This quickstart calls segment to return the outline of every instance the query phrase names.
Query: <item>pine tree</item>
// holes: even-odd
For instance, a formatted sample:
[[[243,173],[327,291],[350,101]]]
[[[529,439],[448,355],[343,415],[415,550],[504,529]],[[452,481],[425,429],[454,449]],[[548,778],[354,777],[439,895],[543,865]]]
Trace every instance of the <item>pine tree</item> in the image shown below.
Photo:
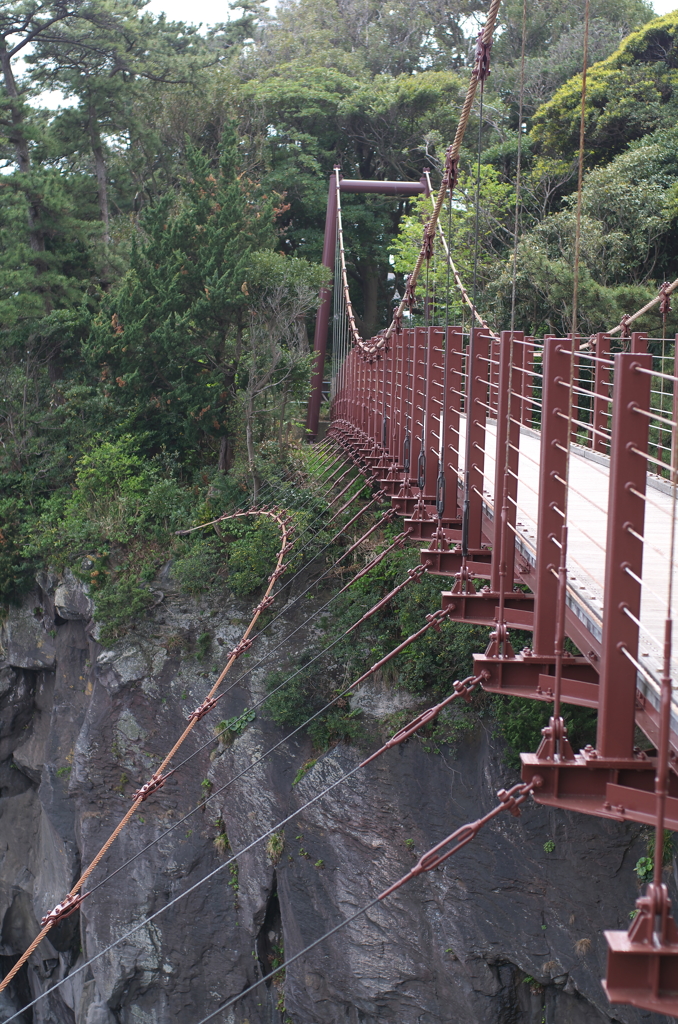
[[[181,184],[178,194],[168,194],[143,214],[142,233],[133,248],[130,271],[96,319],[86,354],[99,365],[103,388],[116,422],[124,421],[126,430],[145,431],[150,447],[163,445],[186,454],[202,444],[219,449],[220,468],[228,468],[232,413],[247,314],[247,277],[253,251],[271,248],[276,238],[272,227],[272,203],[237,176],[237,142],[232,130],[224,132],[220,161],[216,169],[200,151],[191,148],[188,155],[190,174]]]

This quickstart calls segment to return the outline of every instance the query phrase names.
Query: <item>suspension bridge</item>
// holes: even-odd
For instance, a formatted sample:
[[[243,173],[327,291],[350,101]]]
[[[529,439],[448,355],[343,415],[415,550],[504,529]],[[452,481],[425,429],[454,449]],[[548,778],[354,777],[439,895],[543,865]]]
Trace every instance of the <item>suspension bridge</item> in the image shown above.
[[[337,166],[329,183],[324,262],[334,268],[330,436],[359,469],[389,496],[411,543],[419,543],[421,566],[449,580],[441,595],[441,608],[450,620],[492,626],[490,645],[474,657],[474,677],[485,690],[551,703],[553,713],[538,750],[522,752],[522,777],[538,803],[619,821],[633,821],[656,826],[659,852],[665,829],[678,830],[678,709],[673,686],[677,665],[672,653],[672,608],[676,579],[676,488],[677,428],[675,340],[630,330],[633,322],[655,305],[666,315],[677,281],[663,285],[654,300],[612,328],[590,337],[527,337],[511,322],[509,330],[492,330],[467,291],[453,262],[453,240],[440,223],[441,210],[453,202],[460,142],[476,86],[482,87],[488,71],[490,35],[480,33],[473,76],[454,142],[448,150],[437,195],[426,168],[420,182],[344,182]],[[341,206],[342,193],[360,190],[395,195],[429,194],[432,203],[418,258],[389,327],[368,340],[360,336],[350,294]],[[678,1016],[678,939],[657,852],[654,879],[638,902],[630,931],[606,933],[609,949],[606,991],[610,1000]],[[449,272],[471,314],[469,329],[449,323],[449,301],[438,303],[427,282],[439,235]],[[597,710],[597,744],[573,751],[561,712],[563,702]],[[316,433],[331,296],[324,294],[316,323],[316,372],[307,428]],[[580,240],[584,121],[582,115],[576,245]],[[517,629],[532,634],[519,651],[512,637]],[[578,248],[572,320],[577,323]]]
[[[308,415],[309,433],[316,436],[323,392],[324,364],[331,320],[331,421],[327,438],[314,448],[331,510],[359,483],[328,521],[338,530],[326,548],[384,499],[391,504],[325,572],[325,577],[391,518],[402,518],[402,532],[348,581],[343,591],[377,566],[390,550],[406,542],[419,546],[420,565],[312,660],[317,660],[425,572],[441,576],[440,609],[424,618],[419,629],[218,790],[206,796],[201,808],[425,633],[445,620],[491,627],[489,646],[475,655],[473,676],[449,683],[449,696],[405,726],[386,743],[188,889],[85,960],[48,990],[57,989],[228,867],[355,774],[430,723],[455,699],[466,699],[478,688],[548,703],[553,711],[538,750],[522,752],[522,782],[499,792],[497,805],[483,817],[462,827],[424,854],[413,868],[355,913],[217,1007],[200,1024],[216,1017],[416,876],[441,866],[503,811],[517,816],[527,800],[620,822],[635,821],[656,827],[654,878],[640,897],[629,930],[606,932],[609,951],[605,989],[610,1000],[678,1017],[678,936],[662,871],[664,829],[678,830],[678,702],[674,699],[672,637],[676,563],[678,420],[674,340],[631,331],[632,323],[654,305],[666,311],[678,281],[662,286],[653,302],[593,337],[528,337],[514,326],[494,330],[482,316],[454,265],[452,240],[440,223],[441,210],[453,201],[461,144],[478,88],[482,94],[499,0],[492,0],[454,140],[446,154],[440,186],[435,192],[426,168],[419,183],[345,180],[338,166],[330,177],[323,262],[334,271],[334,287],[321,293],[315,333],[316,362]],[[372,193],[403,197],[428,195],[432,206],[417,260],[389,326],[373,338],[361,338],[349,290],[341,202],[344,193]],[[292,544],[293,523],[284,511],[284,489],[275,496],[276,506],[244,509],[229,515],[267,515],[280,526],[282,540],[274,571],[247,629],[199,706],[179,726],[179,737],[150,779],[133,794],[131,807],[59,904],[43,918],[35,938],[0,984],[2,991],[38,950],[52,929],[199,809],[193,809],[113,870],[108,856],[121,832],[146,800],[156,798],[168,777],[215,742],[211,736],[176,764],[176,756],[192,731],[258,662],[225,688],[228,672],[277,616],[254,633],[258,620],[291,581],[280,585],[288,552],[303,569],[304,533]],[[470,314],[471,328],[441,320],[433,295],[417,293],[418,281],[438,250]],[[597,710],[596,745],[573,751],[563,719],[563,703]],[[16,1020],[45,996],[45,992],[7,1020]],[[353,512],[367,482],[373,494]],[[339,595],[335,594],[311,615],[322,614]],[[416,308],[424,307],[423,324],[415,324]],[[579,197],[583,163],[580,145]],[[273,693],[295,678],[294,671]]]

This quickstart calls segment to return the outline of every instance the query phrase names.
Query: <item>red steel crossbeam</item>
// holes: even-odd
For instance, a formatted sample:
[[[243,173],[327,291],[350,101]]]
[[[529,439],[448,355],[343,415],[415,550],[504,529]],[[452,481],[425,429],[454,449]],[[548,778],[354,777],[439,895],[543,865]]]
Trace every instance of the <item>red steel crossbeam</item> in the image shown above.
[[[313,438],[317,435],[322,394],[322,388],[329,321],[332,299],[332,291],[329,286],[320,290],[320,301],[316,317],[314,340],[314,352],[316,359],[311,385],[311,391],[307,415],[307,429],[309,436]],[[377,194],[398,197],[414,197],[425,192],[427,188],[426,180],[423,175],[419,182],[386,181],[351,179],[339,178],[339,191],[343,193],[362,194]],[[337,203],[336,168],[330,176],[322,258],[321,263],[330,270],[334,267],[337,216]]]

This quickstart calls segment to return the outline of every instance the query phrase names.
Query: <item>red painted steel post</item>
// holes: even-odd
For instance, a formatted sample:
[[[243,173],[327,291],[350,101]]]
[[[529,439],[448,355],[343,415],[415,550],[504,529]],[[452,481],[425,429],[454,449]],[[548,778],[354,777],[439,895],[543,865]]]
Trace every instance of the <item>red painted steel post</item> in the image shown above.
[[[379,441],[385,453],[388,453],[389,428],[390,424],[391,380],[392,349],[389,343],[385,348],[382,358],[383,366],[383,394],[382,417],[380,427],[380,432]]]
[[[394,423],[392,434],[392,453],[398,469],[402,466],[402,452],[404,436],[404,390],[405,356],[404,334],[402,330],[394,334],[393,339],[397,354],[395,388]]]
[[[616,354],[606,551],[605,581],[599,692],[597,751],[604,758],[629,758],[633,757],[637,669],[624,653],[624,648],[638,661],[638,627],[626,613],[626,608],[636,619],[640,618],[641,586],[629,573],[642,578],[643,543],[639,538],[644,534],[647,463],[643,454],[648,450],[649,419],[636,410],[650,410],[651,376],[638,370],[652,368],[652,354],[631,352]]]
[[[425,394],[426,346],[427,332],[425,328],[415,327],[413,331],[411,427],[412,439],[411,466],[411,474],[416,480],[417,472],[417,463],[421,446],[424,444],[423,431],[423,414]]]
[[[414,438],[415,429],[414,425],[415,407],[414,395],[415,389],[415,361],[416,357],[415,334],[414,329],[409,328],[405,331],[406,341],[406,389],[404,399],[404,410],[406,418],[406,433],[408,437],[409,453],[407,457],[409,466],[405,473],[405,482],[413,478]],[[405,452],[403,448],[403,465],[405,465]]]
[[[532,403],[534,380],[532,375],[534,368],[534,339],[531,337],[524,338],[523,353],[522,376],[523,383],[521,391],[523,397],[521,405],[521,421],[524,426],[531,426],[532,422]]]
[[[499,360],[499,346],[495,338],[491,336],[490,345],[489,358],[490,362],[489,367],[489,398],[488,403],[490,415],[496,415],[498,394],[497,390],[498,386],[499,370],[498,362]]]
[[[533,640],[533,651],[535,655],[552,658],[554,654],[558,596],[558,572],[560,549],[554,541],[560,541],[565,503],[565,486],[560,481],[566,479],[568,426],[568,411],[571,341],[547,336],[544,340],[542,406],[536,568],[536,589]]]
[[[394,436],[396,391],[397,363],[397,356],[396,341],[393,337],[389,343],[388,362],[389,371],[388,376],[389,383],[388,394],[387,426],[386,441],[385,446],[389,454],[391,460],[395,460],[395,455]]]
[[[429,327],[427,349],[427,411],[426,462],[424,494],[428,498],[435,500],[438,471],[439,432],[443,395],[443,364],[444,352],[443,348],[444,328]]]
[[[577,334],[572,337],[572,343],[574,347],[574,355],[572,359],[572,381],[573,385],[572,398],[572,428],[571,439],[573,443],[579,443],[578,437],[579,421],[582,408],[581,400],[582,396],[574,389],[581,388],[581,383],[579,378],[581,366],[581,362],[578,350],[580,339]]]
[[[356,354],[358,387],[358,405],[359,411],[357,425],[364,433],[366,429],[365,385],[365,359],[360,355]]]
[[[387,438],[388,406],[389,374],[389,361],[390,351],[383,351],[381,361],[381,404],[379,421],[378,426],[378,442],[383,452],[385,449],[385,442]]]
[[[378,354],[374,361],[374,380],[375,406],[374,423],[372,435],[373,444],[377,447],[379,447],[381,439],[382,422],[383,366],[383,356]]]
[[[350,371],[351,367],[350,360],[350,351],[346,357],[344,364],[342,378],[342,390],[340,408],[340,416],[342,419],[346,419],[346,414],[349,390],[350,390]]]
[[[488,362],[491,336],[483,329],[473,328],[471,340],[467,353],[467,396],[466,449],[465,466],[469,471],[469,512],[468,545],[469,549],[480,549],[482,537],[482,516],[486,431],[489,384]],[[471,362],[471,351],[474,357]]]
[[[455,479],[447,482],[446,493],[446,519],[457,519],[461,513],[459,486],[462,481],[459,471],[460,425],[462,369],[463,331],[461,327],[449,327],[447,333],[447,366],[448,374],[445,383],[445,399],[446,403],[444,449],[443,449],[445,468],[452,470]]]
[[[365,430],[368,439],[371,440],[373,436],[372,430],[373,422],[374,393],[373,380],[373,360],[366,360],[366,426]]]
[[[647,352],[647,346],[648,334],[644,332],[633,332],[631,336],[631,352],[638,354]]]
[[[598,333],[596,337],[595,352],[596,357],[593,388],[594,392],[592,424],[592,449],[601,453],[607,450],[608,444],[606,436],[608,429],[609,400],[601,396],[609,394],[609,387],[611,380],[610,367],[607,362],[601,361],[610,359],[610,336],[604,333]]]
[[[307,429],[311,437],[315,437],[318,430],[319,416],[322,399],[322,391],[330,309],[332,301],[332,287],[327,287],[320,290],[320,303],[316,316],[314,343],[315,364],[311,380],[311,389],[307,417]],[[334,267],[337,227],[337,199],[336,176],[334,172],[330,177],[326,215],[324,241],[321,263],[330,270]]]
[[[345,359],[340,370],[340,388],[338,393],[337,408],[337,418],[342,419],[345,404],[346,386],[346,375],[348,367]]]
[[[522,332],[513,332],[513,347],[511,343],[511,331],[502,331],[497,353],[499,363],[498,372],[498,401],[497,410],[493,537],[491,572],[491,591],[498,592],[504,580],[507,593],[512,591],[515,571],[515,539],[517,479],[519,461],[520,425],[519,415],[521,402],[519,373],[511,370],[511,355],[522,362]],[[500,575],[500,562],[502,522],[502,508],[505,501],[507,506],[507,533],[504,551],[506,571],[504,576]]]
[[[355,349],[352,349],[349,355],[350,363],[350,392],[348,400],[347,413],[347,417],[354,428],[358,426],[357,404],[359,389],[358,364],[357,353]]]
[[[384,436],[388,410],[387,408],[388,368],[388,352],[382,352],[380,363],[379,377],[380,383],[380,401],[379,414],[377,426],[377,441],[383,452],[384,446]]]

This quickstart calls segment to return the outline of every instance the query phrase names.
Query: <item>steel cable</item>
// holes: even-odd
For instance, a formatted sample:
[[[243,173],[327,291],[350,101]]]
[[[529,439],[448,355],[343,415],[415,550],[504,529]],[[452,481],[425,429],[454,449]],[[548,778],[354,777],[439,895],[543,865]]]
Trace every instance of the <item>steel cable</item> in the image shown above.
[[[49,994],[69,982],[77,975],[86,970],[94,963],[133,935],[142,928],[149,924],[163,913],[196,890],[203,884],[211,879],[234,863],[237,859],[286,825],[309,807],[316,803],[330,792],[355,774],[361,768],[372,761],[375,755],[355,765],[355,766],[320,792],[311,798],[290,814],[248,844],[226,861],[155,912],[129,929],[106,947],[69,973],[66,977],[57,982],[47,990],[6,1020],[5,1024],[9,1024],[20,1017],[26,1010],[30,1009]],[[469,678],[458,685],[459,689],[455,689],[455,696],[463,696],[464,687],[476,681]],[[215,797],[226,788],[234,783],[240,776],[239,775],[206,799]],[[284,742],[305,726],[308,722],[280,741],[280,743]],[[384,752],[391,747],[386,743],[380,750]],[[313,716],[313,718],[322,713],[322,709]],[[176,822],[168,831],[180,823]],[[249,770],[250,765],[242,772]],[[156,844],[154,840],[149,846]],[[357,685],[359,680],[351,686]],[[269,751],[260,757],[266,756]],[[163,837],[159,836],[157,842]],[[400,732],[405,732],[407,727]],[[449,700],[439,706],[449,702]]]
[[[0,993],[4,990],[48,933],[56,922],[75,911],[84,897],[78,895],[83,885],[141,804],[150,793],[164,784],[163,773],[173,757],[200,719],[193,713],[179,738],[153,774],[150,781],[135,794],[131,806],[67,895],[42,921],[40,931],[0,983]],[[282,571],[283,559],[287,549],[288,528],[284,519],[272,512],[259,513],[266,515],[278,522],[281,529],[282,542],[274,571],[269,579],[269,585],[248,626],[239,643],[230,654],[226,664],[204,701],[209,702],[246,645],[250,634],[258,619],[278,577]],[[237,517],[250,513],[235,513]]]
[[[327,703],[291,732],[287,734],[243,769],[239,773],[218,789],[206,796],[204,800],[171,825],[165,831],[92,887],[87,895],[91,895],[183,823],[196,812],[203,809],[208,802],[222,793],[272,753],[301,732],[316,719],[325,713],[354,689],[360,683],[376,671],[373,665],[367,672],[344,690],[338,693]],[[246,709],[253,711],[262,706],[271,697],[312,664],[334,647],[367,618],[374,614],[383,607],[386,599],[382,599],[367,613],[306,664],[296,671],[250,708]],[[176,767],[177,771],[194,756],[212,744],[221,733],[215,733],[214,737],[197,749]],[[385,750],[394,745],[393,739],[362,764],[366,764]],[[459,694],[457,691],[437,708],[437,713],[452,699],[456,698]],[[395,592],[404,589],[402,584],[387,598],[392,599]],[[417,728],[427,723],[421,722]],[[404,583],[410,583],[410,578]],[[383,664],[383,658],[378,664]]]

